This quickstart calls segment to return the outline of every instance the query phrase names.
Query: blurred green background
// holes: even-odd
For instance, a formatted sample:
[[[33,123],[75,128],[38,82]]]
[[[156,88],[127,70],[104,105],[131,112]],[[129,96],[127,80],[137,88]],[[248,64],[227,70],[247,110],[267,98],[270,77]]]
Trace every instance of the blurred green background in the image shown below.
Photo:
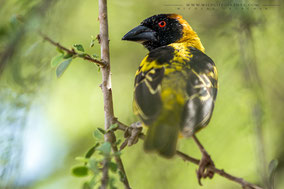
[[[284,65],[283,8],[280,4],[280,0],[268,1],[245,1],[246,5],[237,5],[242,1],[226,1],[227,5],[220,5],[218,1],[209,0],[197,1],[176,1],[147,0],[141,1],[126,0],[120,1],[114,0],[108,2],[108,11],[113,92],[115,116],[124,123],[131,124],[137,120],[132,111],[132,103],[134,75],[142,58],[148,53],[140,44],[121,41],[123,35],[147,17],[161,13],[177,13],[182,15],[199,35],[208,55],[213,59],[217,66],[219,77],[219,91],[213,117],[208,127],[200,132],[198,136],[214,161],[216,166],[256,184],[264,186],[263,176],[268,169],[269,162],[273,159],[279,159],[275,177],[275,188],[284,188],[284,147],[284,121],[283,117],[284,103]],[[68,48],[77,43],[83,44],[87,53],[100,55],[100,48],[98,44],[90,49],[91,36],[96,36],[99,32],[98,11],[98,1],[94,0],[77,1],[73,0],[0,0],[0,188],[65,189],[81,188],[86,178],[78,178],[71,175],[70,170],[76,164],[75,157],[83,155],[95,142],[92,136],[94,129],[104,125],[102,94],[99,85],[101,81],[101,74],[95,65],[86,61],[76,59],[60,79],[56,79],[55,70],[50,67],[50,61],[57,53],[56,48],[43,41],[38,34],[38,29]],[[154,154],[144,154],[141,141],[136,145],[123,150],[122,157],[132,189],[199,189],[238,189],[240,186],[217,175],[211,180],[204,180],[202,187],[198,185],[195,173],[197,166],[183,161],[177,157],[168,161]],[[180,139],[178,146],[180,150],[200,159],[200,153],[192,139]],[[118,188],[124,188],[117,178],[116,184]],[[118,138],[122,138],[124,134],[117,130]]]

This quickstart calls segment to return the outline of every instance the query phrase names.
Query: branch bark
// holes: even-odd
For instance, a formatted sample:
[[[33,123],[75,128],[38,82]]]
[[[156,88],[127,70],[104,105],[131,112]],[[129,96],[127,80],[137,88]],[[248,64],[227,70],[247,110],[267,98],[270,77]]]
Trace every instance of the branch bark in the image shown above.
[[[208,167],[209,170],[227,179],[239,184],[245,189],[264,189],[260,187],[251,183],[250,183],[243,179],[232,175],[226,172],[222,169],[219,169],[214,166],[210,166],[212,167]],[[200,160],[192,157],[182,152],[177,150],[176,153],[176,155],[183,159],[185,161],[187,161],[197,165],[199,165]],[[128,126],[119,121],[116,121],[117,125],[118,123],[118,128],[116,129],[126,132],[130,132],[126,135],[131,136],[131,127]],[[144,140],[145,136],[143,133],[139,133],[138,137],[143,140]]]
[[[99,36],[101,47],[101,57],[103,61],[106,65],[101,68],[102,74],[102,82],[101,87],[103,94],[104,103],[105,121],[105,129],[108,130],[113,122],[114,118],[113,103],[111,83],[110,61],[109,48],[108,20],[107,13],[107,0],[99,0],[99,10],[100,32]],[[110,161],[110,157],[105,157],[103,164],[103,174],[101,182],[101,188],[106,189],[108,182],[108,164]],[[118,156],[114,156],[119,169],[123,175],[122,183],[123,182],[126,189],[130,189],[129,183],[127,178],[121,158]],[[116,145],[116,138],[113,131],[108,131],[105,136],[105,141],[111,143],[113,153],[119,152]]]

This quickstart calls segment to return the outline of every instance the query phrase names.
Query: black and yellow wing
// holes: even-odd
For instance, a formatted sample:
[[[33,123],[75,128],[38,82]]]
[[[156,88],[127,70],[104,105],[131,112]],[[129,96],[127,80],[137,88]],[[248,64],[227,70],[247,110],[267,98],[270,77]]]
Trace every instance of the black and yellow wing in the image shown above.
[[[135,81],[134,100],[134,112],[149,129],[144,146],[146,150],[157,150],[162,155],[170,157],[175,153],[175,148],[179,131],[186,136],[190,136],[203,127],[209,122],[214,107],[214,103],[217,93],[217,72],[213,61],[206,55],[202,52],[194,48],[179,44],[173,44],[171,45],[158,48],[152,51],[145,57],[136,73]]]
[[[182,134],[186,136],[190,136],[207,125],[211,118],[214,107],[215,102],[217,95],[218,83],[218,79],[217,70],[213,60],[206,55],[202,52],[194,48],[190,47],[190,51],[192,55],[189,63],[191,68],[188,72],[188,76],[186,90],[187,96],[188,94],[186,105],[185,103],[183,114],[181,119],[182,121],[181,126]]]
[[[161,85],[163,80],[165,76],[165,65],[169,64],[170,60],[172,59],[172,55],[175,50],[171,47],[162,47],[157,49],[150,52],[144,59],[141,63],[139,68],[136,74],[135,80],[134,101],[133,105],[134,107],[134,113],[139,116],[145,125],[151,125],[153,121],[155,121],[162,109],[163,103],[161,97]]]

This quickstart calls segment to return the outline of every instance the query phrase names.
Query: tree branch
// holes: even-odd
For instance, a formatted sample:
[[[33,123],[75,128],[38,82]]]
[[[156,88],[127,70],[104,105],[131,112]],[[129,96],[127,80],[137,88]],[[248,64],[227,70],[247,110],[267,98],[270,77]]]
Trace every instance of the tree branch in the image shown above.
[[[57,42],[54,41],[46,35],[44,35],[44,34],[40,32],[40,34],[43,38],[46,42],[47,41],[53,45],[64,51],[69,54],[78,56],[78,57],[89,61],[95,63],[100,66],[103,67],[104,67],[108,64],[107,63],[101,60],[98,60],[93,58],[87,54],[83,56],[79,56],[81,55],[78,53],[73,49],[71,49],[71,50],[63,46]]]
[[[103,61],[102,59],[101,61],[92,58],[88,55],[85,57],[77,56],[91,62],[93,62],[101,66],[102,68],[103,83],[100,85],[102,89],[104,98],[105,124],[105,129],[108,130],[108,129],[113,122],[114,113],[113,112],[113,108],[112,95],[110,79],[109,53],[105,54],[104,52],[104,57],[102,54]],[[107,188],[108,180],[108,164],[110,161],[110,157],[105,157],[107,158],[103,161],[103,165],[104,165],[102,170],[103,176],[101,181],[102,185],[102,189],[103,189]],[[44,34],[40,33],[44,40],[48,41],[48,42],[71,55],[79,55],[78,53],[74,51],[74,49],[71,50],[54,41],[50,38]],[[115,160],[117,164],[118,168],[122,173],[124,177],[122,181],[126,189],[130,189],[131,188],[129,184],[125,170],[121,159],[119,156],[115,156]],[[118,153],[118,149],[116,145],[116,139],[115,135],[112,130],[106,133],[106,135],[105,140],[111,143],[112,149],[112,150],[115,154]],[[106,52],[105,45],[104,47],[104,51],[105,53]],[[109,58],[104,58],[107,56]]]
[[[241,178],[237,177],[234,176],[226,172],[223,169],[219,169],[214,166],[213,166],[206,168],[221,176],[239,184],[245,189],[263,189],[263,188],[248,182]],[[187,161],[197,165],[199,165],[200,160],[199,160],[188,155],[182,152],[177,150],[176,153],[176,155],[183,159],[185,161]],[[129,132],[125,135],[131,136],[132,130],[133,128],[130,127],[126,125],[119,121],[116,121],[117,125],[118,123],[118,127],[117,129],[125,132]],[[143,133],[139,133],[138,137],[143,140],[144,140],[145,136]]]
[[[99,10],[100,32],[99,36],[101,47],[101,57],[105,65],[101,70],[102,72],[102,82],[101,87],[103,94],[104,103],[105,121],[105,129],[108,130],[113,123],[114,117],[112,94],[111,81],[110,63],[109,48],[108,22],[107,13],[107,0],[99,0]],[[126,189],[130,189],[129,183],[124,168],[121,158],[118,155],[114,157],[119,169],[123,175],[122,181]],[[108,182],[108,164],[111,160],[106,156],[103,163],[103,174],[101,182],[101,188],[106,189]],[[113,153],[119,152],[116,145],[116,138],[113,131],[108,131],[105,136],[105,141],[111,143]]]
[[[115,155],[115,160],[117,164],[118,168],[121,172],[123,174],[121,180],[123,183],[125,188],[127,189],[131,189],[131,187],[130,187],[128,179],[124,168],[123,163],[119,155]],[[115,140],[112,144],[112,149],[115,154],[117,154],[119,150],[118,149]]]

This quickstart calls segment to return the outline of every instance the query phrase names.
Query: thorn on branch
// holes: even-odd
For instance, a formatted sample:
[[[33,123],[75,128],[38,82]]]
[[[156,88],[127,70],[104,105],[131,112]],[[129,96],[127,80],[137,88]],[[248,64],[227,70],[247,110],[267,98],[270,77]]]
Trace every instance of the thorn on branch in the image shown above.
[[[101,44],[101,38],[99,33],[96,37],[96,39],[97,39],[99,44]]]

